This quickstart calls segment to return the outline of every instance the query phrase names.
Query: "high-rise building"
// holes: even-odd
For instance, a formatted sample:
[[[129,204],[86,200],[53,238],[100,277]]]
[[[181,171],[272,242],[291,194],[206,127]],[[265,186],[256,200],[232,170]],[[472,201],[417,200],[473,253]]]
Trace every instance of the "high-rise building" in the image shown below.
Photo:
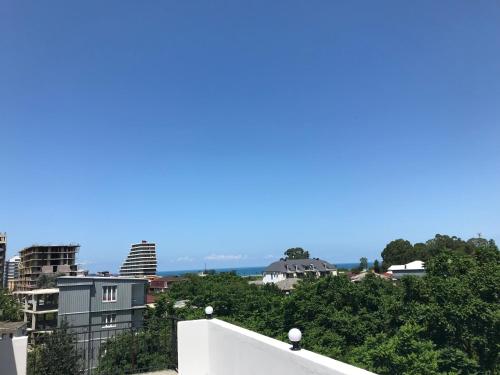
[[[69,245],[34,245],[26,248],[20,251],[19,276],[16,282],[16,290],[29,290],[37,288],[37,280],[42,274],[52,276],[58,275],[73,276],[79,275],[80,273],[75,262],[77,253],[80,246],[71,244]]]
[[[130,252],[123,264],[120,270],[120,275],[125,276],[148,276],[155,275],[157,267],[156,250],[156,245],[153,243],[148,243],[147,241],[143,241],[137,244],[132,244]]]
[[[5,263],[4,284],[4,288],[6,288],[10,290],[10,291],[14,290],[14,283],[17,278],[18,280],[19,274],[19,270],[20,256],[15,256],[6,261]]]
[[[0,231],[0,287],[4,286],[3,285],[4,279],[4,269],[5,265],[6,249],[7,241],[6,233],[1,233]]]

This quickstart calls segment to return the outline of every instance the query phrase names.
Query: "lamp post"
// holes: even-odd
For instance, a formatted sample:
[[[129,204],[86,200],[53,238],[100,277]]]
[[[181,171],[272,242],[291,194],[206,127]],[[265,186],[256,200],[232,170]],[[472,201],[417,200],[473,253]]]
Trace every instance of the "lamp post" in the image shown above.
[[[293,351],[297,351],[301,349],[300,345],[300,341],[302,337],[302,334],[300,330],[296,328],[292,328],[288,333],[288,337],[292,344],[291,350]]]
[[[213,307],[211,306],[207,306],[205,309],[206,320],[207,319],[212,319],[213,309]]]

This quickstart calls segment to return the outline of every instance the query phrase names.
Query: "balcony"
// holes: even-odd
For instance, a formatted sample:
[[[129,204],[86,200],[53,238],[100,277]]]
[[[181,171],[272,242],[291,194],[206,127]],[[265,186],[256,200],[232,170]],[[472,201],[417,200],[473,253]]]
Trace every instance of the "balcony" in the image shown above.
[[[82,326],[85,331],[75,331],[76,327],[72,327],[71,331],[76,337],[84,335],[75,341],[86,367],[80,373],[88,375],[92,375],[99,362],[111,360],[102,358],[103,352],[100,347],[110,340],[120,338],[131,345],[121,347],[125,352],[116,356],[116,373],[143,373],[156,370],[147,374],[164,375],[178,374],[182,375],[252,375],[268,373],[275,375],[375,375],[370,372],[300,348],[301,333],[297,331],[288,335],[294,343],[291,345],[217,319],[207,319],[176,322],[176,318],[166,318],[172,321],[172,330],[168,340],[172,340],[172,344],[164,355],[173,360],[173,362],[166,361],[164,366],[148,362],[141,363],[136,362],[138,351],[155,350],[151,346],[141,344],[142,327],[116,327],[114,333],[100,330],[92,333],[92,340],[88,341],[90,327]],[[27,337],[0,341],[0,359],[13,369],[17,368],[17,372],[6,372],[5,375],[15,374],[26,375]],[[123,366],[122,360],[132,360],[125,366],[129,371],[120,372],[119,366]],[[37,346],[43,342],[37,339]],[[167,366],[168,362],[175,366]],[[108,363],[114,365],[114,360]],[[177,371],[168,369],[177,368]]]
[[[178,323],[178,375],[251,375],[267,373],[277,375],[304,375],[308,374],[323,375],[369,375],[373,373],[367,371],[303,349],[299,350],[291,350],[291,345],[216,319],[183,321]]]

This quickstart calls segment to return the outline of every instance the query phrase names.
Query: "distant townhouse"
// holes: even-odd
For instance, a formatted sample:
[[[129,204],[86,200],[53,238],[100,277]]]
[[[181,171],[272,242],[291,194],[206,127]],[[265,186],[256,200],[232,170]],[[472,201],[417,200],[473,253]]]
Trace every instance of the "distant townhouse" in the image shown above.
[[[155,275],[157,270],[156,245],[143,240],[142,243],[132,244],[128,255],[120,269],[120,275],[125,276],[138,277]]]
[[[270,264],[263,272],[263,284],[272,283],[278,283],[284,280],[295,278],[300,279],[308,277],[312,277],[316,278],[323,277],[330,275],[337,275],[337,271],[336,266],[324,260],[317,258],[311,259],[282,259]]]
[[[411,275],[416,276],[425,276],[425,265],[423,261],[417,260],[407,264],[401,265],[393,265],[388,268],[388,273],[391,274],[393,279],[399,279],[405,276]]]

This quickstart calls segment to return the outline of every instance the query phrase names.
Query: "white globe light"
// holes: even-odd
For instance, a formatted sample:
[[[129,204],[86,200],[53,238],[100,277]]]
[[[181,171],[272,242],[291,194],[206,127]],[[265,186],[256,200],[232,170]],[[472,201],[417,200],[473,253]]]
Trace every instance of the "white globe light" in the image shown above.
[[[288,337],[291,342],[298,342],[301,340],[302,334],[300,330],[296,328],[291,328],[288,334]]]
[[[210,315],[214,314],[213,313],[213,307],[211,306],[207,306],[205,309],[205,314]]]

